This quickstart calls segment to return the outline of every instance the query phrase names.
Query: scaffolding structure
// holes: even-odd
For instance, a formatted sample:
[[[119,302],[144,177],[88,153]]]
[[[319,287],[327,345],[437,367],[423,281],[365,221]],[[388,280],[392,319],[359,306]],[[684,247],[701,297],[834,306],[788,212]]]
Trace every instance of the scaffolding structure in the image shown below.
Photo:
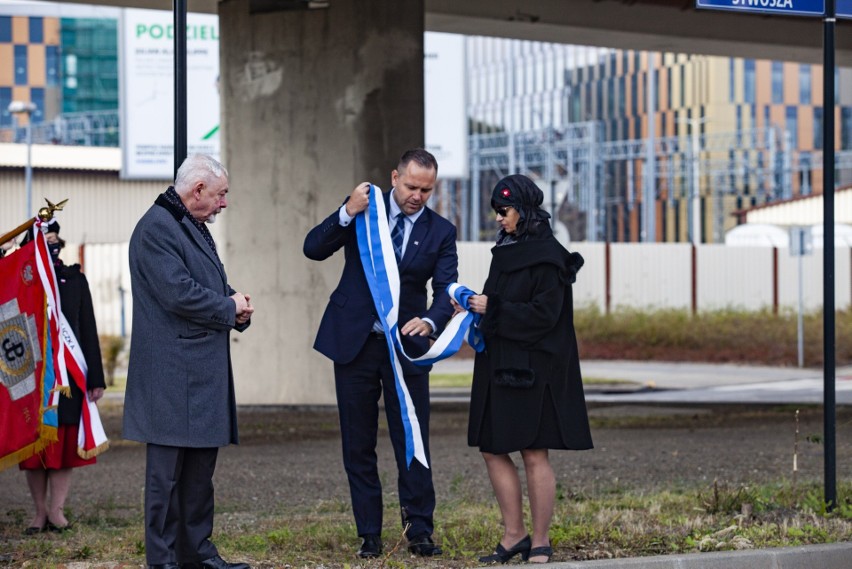
[[[687,205],[689,237],[690,242],[723,242],[726,218],[733,212],[724,204],[727,196],[739,197],[742,204],[764,204],[812,193],[812,172],[821,169],[821,151],[806,152],[793,149],[790,132],[774,126],[733,132],[701,133],[694,123],[686,135],[627,140],[605,141],[601,122],[590,121],[559,128],[547,128],[516,133],[471,134],[469,142],[470,176],[459,222],[461,235],[468,240],[489,239],[481,231],[490,214],[487,207],[492,188],[500,178],[513,173],[525,174],[538,182],[545,194],[545,207],[555,214],[566,201],[586,215],[585,235],[571,236],[578,240],[599,241],[614,240],[607,218],[617,209],[638,219],[642,241],[657,241],[660,230],[655,221],[654,211],[662,206],[674,206],[676,201]],[[852,149],[836,152],[836,169],[839,183],[852,180]],[[653,200],[643,199],[648,180],[653,180]],[[706,228],[702,220],[709,216],[712,220]],[[654,161],[648,173],[648,161]]]

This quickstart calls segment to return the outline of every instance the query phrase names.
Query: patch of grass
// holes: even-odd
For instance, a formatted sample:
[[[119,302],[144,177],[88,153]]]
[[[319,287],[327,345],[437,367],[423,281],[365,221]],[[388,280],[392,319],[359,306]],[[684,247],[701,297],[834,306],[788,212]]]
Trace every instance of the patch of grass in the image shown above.
[[[810,482],[794,490],[786,482],[738,488],[719,481],[707,487],[636,493],[620,489],[588,495],[559,493],[550,534],[555,551],[554,561],[582,560],[814,544],[852,540],[852,481],[839,483],[840,504],[834,514],[825,513],[819,484]],[[440,559],[411,558],[397,524],[399,504],[386,503],[385,557],[367,564],[353,555],[359,544],[349,509],[323,502],[317,507],[259,515],[249,510],[217,514],[214,540],[225,559],[247,561],[255,568],[290,567],[395,567],[462,568],[478,566],[477,556],[492,551],[502,532],[499,510],[494,500],[476,500],[462,494],[437,505],[435,535],[445,552]],[[139,565],[144,557],[142,518],[138,515],[119,525],[102,523],[107,516],[90,514],[74,523],[76,528],[66,533],[22,537],[19,524],[0,523],[0,541],[8,545],[0,566],[55,567],[77,561]]]
[[[115,376],[113,384],[107,387],[107,392],[124,392],[126,388],[126,376],[123,375],[119,376]]]
[[[430,388],[443,388],[470,387],[472,384],[472,373],[431,373],[429,377]]]
[[[753,311],[730,309],[691,314],[688,310],[663,309],[654,311],[621,308],[605,314],[596,307],[580,307],[575,310],[574,320],[582,359],[644,359],[672,361],[733,362],[756,364],[793,366],[797,364],[797,316],[794,310],[782,310],[776,315],[769,310]],[[823,360],[822,312],[812,312],[804,316],[804,365],[813,367],[821,365]],[[852,364],[852,310],[843,310],[836,313],[836,358],[838,365]]]

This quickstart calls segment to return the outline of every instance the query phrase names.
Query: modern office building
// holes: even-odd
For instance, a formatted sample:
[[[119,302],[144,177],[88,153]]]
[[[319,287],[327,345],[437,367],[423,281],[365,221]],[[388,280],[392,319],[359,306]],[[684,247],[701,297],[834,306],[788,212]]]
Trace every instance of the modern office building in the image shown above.
[[[112,18],[66,18],[60,19],[62,65],[61,69],[62,83],[62,113],[69,113],[92,111],[116,111],[119,107],[118,39],[117,20]]]
[[[644,52],[470,36],[464,40],[467,75],[463,96],[468,100],[470,178],[453,182],[457,202],[452,209],[465,239],[490,239],[493,226],[487,199],[493,184],[506,173],[524,172],[537,179],[574,240],[722,242],[726,230],[736,223],[732,211],[822,190],[822,69],[820,65],[697,55]],[[121,9],[63,3],[33,2],[0,2],[0,142],[20,141],[25,115],[15,118],[6,110],[11,100],[36,103],[37,142],[107,146],[119,145],[119,72],[118,25]],[[837,184],[852,183],[852,69],[837,71],[836,114]]]
[[[117,116],[119,107],[117,30],[119,10],[115,8],[70,4],[63,5],[37,2],[0,3],[0,129],[25,126],[30,118],[26,115],[12,116],[7,109],[12,100],[35,104],[36,110],[32,116],[36,140],[93,145],[114,146],[118,144]],[[103,122],[102,111],[106,111],[112,116],[111,135],[83,138],[67,133],[56,127],[55,121],[61,116],[64,124],[73,128],[79,123]],[[21,134],[6,130],[0,137],[7,142],[19,139]],[[52,125],[52,130],[43,126]]]
[[[640,52],[471,36],[467,41],[469,112],[471,120],[471,185],[480,198],[479,223],[484,228],[490,213],[486,199],[492,185],[501,176],[511,172],[528,173],[539,180],[547,196],[549,188],[575,240],[723,242],[724,231],[737,223],[730,213],[749,206],[822,190],[822,69],[821,65],[696,55]],[[835,141],[839,184],[852,182],[852,69],[840,69],[836,76]],[[653,199],[647,200],[648,188],[653,187]]]
[[[12,126],[14,119],[7,109],[11,101],[15,100],[35,103],[38,110],[33,117],[34,121],[40,122],[61,112],[61,98],[59,81],[60,25],[58,18],[47,18],[39,16],[17,16],[0,14],[0,128]],[[22,116],[21,120],[26,123],[27,117]]]

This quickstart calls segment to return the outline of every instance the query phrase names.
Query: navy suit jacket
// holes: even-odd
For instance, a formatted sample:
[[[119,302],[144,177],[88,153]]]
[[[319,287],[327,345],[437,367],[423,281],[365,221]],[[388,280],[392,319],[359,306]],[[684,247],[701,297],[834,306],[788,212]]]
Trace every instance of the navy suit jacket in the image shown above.
[[[341,248],[344,249],[345,263],[341,279],[332,294],[322,319],[314,345],[315,349],[339,364],[346,364],[354,360],[364,345],[377,318],[377,314],[361,262],[355,229],[355,220],[344,228],[339,222],[339,211],[335,210],[332,214],[311,230],[306,237],[303,250],[308,258],[319,261],[325,260]],[[453,224],[426,207],[412,228],[404,255],[399,265],[400,280],[399,319],[400,327],[414,317],[427,317],[433,321],[440,331],[452,316],[453,310],[446,287],[458,278],[456,240],[456,230]],[[411,357],[422,355],[429,347],[428,337],[414,336],[403,336],[403,346]],[[404,358],[400,358],[404,374],[426,373],[430,367],[416,366]],[[433,302],[427,311],[427,282],[432,278]],[[390,193],[385,193],[384,198],[388,205]]]

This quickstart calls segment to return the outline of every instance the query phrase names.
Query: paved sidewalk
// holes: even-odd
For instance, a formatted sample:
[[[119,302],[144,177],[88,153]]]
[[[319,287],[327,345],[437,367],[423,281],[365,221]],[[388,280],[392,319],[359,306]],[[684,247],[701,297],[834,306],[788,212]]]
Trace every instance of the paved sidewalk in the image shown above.
[[[585,389],[587,401],[603,403],[692,403],[819,404],[823,402],[823,371],[819,369],[677,362],[607,360],[585,360],[580,363],[584,377],[612,381],[623,381],[623,384],[598,383],[587,384]],[[837,404],[852,404],[852,367],[837,368],[835,389]],[[432,373],[472,373],[473,359],[450,358],[436,364]],[[442,401],[462,402],[466,400],[469,390],[465,388],[433,389],[433,398]]]
[[[807,378],[823,378],[823,369],[702,363],[619,360],[581,360],[581,367],[584,377],[603,379],[623,380],[643,384],[654,383],[656,388],[665,389],[703,388],[738,384],[782,381]],[[432,373],[471,373],[473,368],[473,358],[452,357],[435,364]],[[836,369],[837,380],[852,379],[852,365]]]

